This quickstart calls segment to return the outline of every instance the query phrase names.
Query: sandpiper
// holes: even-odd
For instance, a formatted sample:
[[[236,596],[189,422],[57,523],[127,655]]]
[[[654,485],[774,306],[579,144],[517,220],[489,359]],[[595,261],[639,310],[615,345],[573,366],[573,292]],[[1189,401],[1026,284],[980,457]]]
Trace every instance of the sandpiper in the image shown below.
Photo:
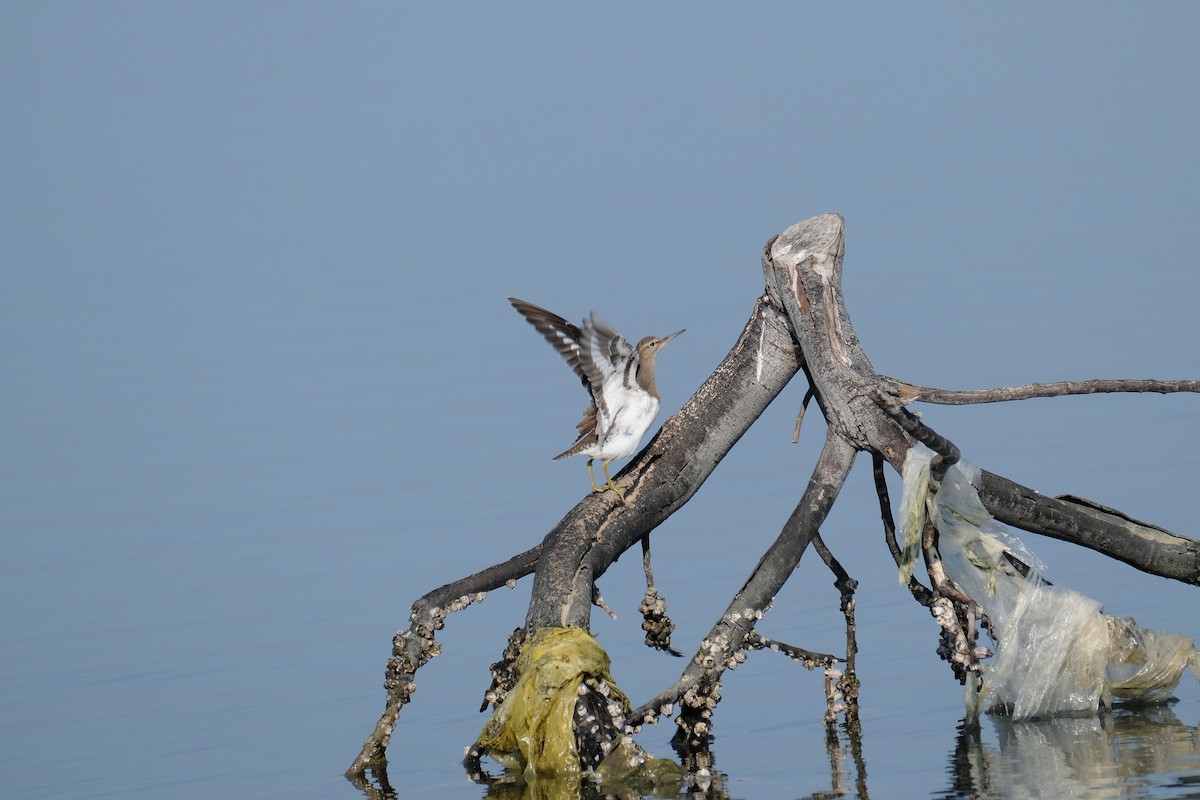
[[[588,455],[588,470],[593,492],[611,489],[621,496],[621,491],[609,475],[608,466],[612,461],[636,453],[643,436],[660,411],[660,401],[655,382],[655,362],[661,347],[685,331],[681,330],[666,337],[645,337],[634,347],[594,312],[579,327],[546,309],[510,296],[509,301],[555,348],[579,377],[592,399],[577,427],[579,437],[570,448],[556,456],[556,460],[579,454]],[[593,470],[594,459],[600,459],[606,483],[596,485]]]

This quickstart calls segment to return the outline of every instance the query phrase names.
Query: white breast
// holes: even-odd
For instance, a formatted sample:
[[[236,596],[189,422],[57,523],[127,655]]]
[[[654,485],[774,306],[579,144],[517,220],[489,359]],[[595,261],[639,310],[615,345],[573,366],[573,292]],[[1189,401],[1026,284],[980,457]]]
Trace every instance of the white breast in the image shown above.
[[[622,390],[621,396],[622,402],[609,419],[608,415],[600,414],[597,425],[598,443],[584,451],[588,456],[608,460],[626,457],[636,452],[645,433],[657,417],[661,401],[639,388]]]

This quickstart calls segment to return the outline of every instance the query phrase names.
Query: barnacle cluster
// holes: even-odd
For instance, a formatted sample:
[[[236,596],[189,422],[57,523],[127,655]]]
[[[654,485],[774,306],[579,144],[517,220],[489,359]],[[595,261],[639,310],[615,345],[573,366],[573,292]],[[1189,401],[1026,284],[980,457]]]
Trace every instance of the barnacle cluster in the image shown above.
[[[434,638],[437,631],[442,629],[448,614],[462,610],[474,603],[483,601],[488,593],[481,591],[456,597],[445,607],[419,601],[414,605],[410,614],[411,627],[397,631],[393,639],[393,652],[385,671],[385,686],[391,704],[406,705],[415,689],[414,676],[416,671],[431,659],[441,654],[441,646]]]
[[[667,604],[665,598],[661,597],[655,587],[651,586],[647,591],[639,607],[639,611],[643,616],[642,629],[646,632],[645,641],[647,646],[678,656],[682,654],[671,645],[671,636],[675,628],[674,623],[666,616]]]
[[[721,699],[720,689],[721,685],[718,680],[703,685],[688,688],[680,698],[680,714],[676,721],[678,728],[677,737],[681,737],[689,747],[706,747],[710,735],[712,714]]]
[[[930,612],[941,629],[937,654],[949,663],[955,676],[960,684],[966,684],[969,674],[981,677],[984,670],[982,660],[992,655],[990,648],[977,644],[979,632],[978,619],[986,625],[986,619],[978,607],[962,606],[961,617],[952,600],[944,596],[937,596],[930,606]]]
[[[512,633],[509,638],[500,660],[491,664],[490,669],[492,676],[492,681],[484,696],[480,711],[484,711],[490,706],[494,707],[503,701],[508,692],[516,684],[515,664],[526,637],[526,631],[524,627],[517,627]]]
[[[574,715],[576,743],[580,764],[586,775],[599,769],[615,748],[621,748],[622,765],[623,771],[636,768],[646,761],[646,753],[626,735],[626,708],[620,695],[615,696],[606,680],[589,676],[579,685]]]

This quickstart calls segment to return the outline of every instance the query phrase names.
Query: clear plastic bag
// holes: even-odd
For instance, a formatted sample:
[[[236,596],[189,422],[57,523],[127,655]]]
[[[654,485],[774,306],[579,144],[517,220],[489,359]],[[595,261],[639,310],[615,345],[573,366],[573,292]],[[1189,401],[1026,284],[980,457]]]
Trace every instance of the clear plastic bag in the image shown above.
[[[985,665],[981,690],[967,699],[971,712],[1000,710],[1022,719],[1065,713],[1096,712],[1101,703],[1108,707],[1114,699],[1152,703],[1168,698],[1186,669],[1200,670],[1200,655],[1189,637],[1142,628],[1132,620],[1103,614],[1100,603],[1075,591],[1043,580],[1044,565],[1020,540],[988,514],[978,495],[980,469],[962,460],[949,469],[939,488],[930,485],[928,465],[934,453],[920,444],[910,450],[905,464],[900,533],[910,543],[929,514],[939,530],[939,549],[948,577],[986,612],[996,644],[994,656]],[[913,559],[907,556],[900,570],[905,583],[905,568],[911,570]],[[1009,556],[1030,568],[1026,571],[1015,568]]]

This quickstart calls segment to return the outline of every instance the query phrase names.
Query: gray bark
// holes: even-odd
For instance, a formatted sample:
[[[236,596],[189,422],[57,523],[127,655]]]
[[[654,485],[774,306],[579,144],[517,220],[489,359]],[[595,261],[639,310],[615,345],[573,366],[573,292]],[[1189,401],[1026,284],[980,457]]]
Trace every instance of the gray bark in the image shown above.
[[[940,402],[977,402],[1102,391],[1194,392],[1200,389],[1198,381],[1073,381],[1060,384],[1017,387],[1007,396],[1004,389],[957,393],[911,386],[875,373],[857,339],[842,300],[840,282],[843,247],[843,222],[839,215],[829,214],[794,225],[770,243],[763,259],[770,297],[784,305],[792,322],[817,400],[831,428],[838,430],[858,448],[878,454],[899,471],[911,440],[895,417],[882,411],[880,397],[909,403],[926,393]],[[1132,519],[1112,510],[1049,498],[1008,479],[985,471],[981,498],[991,514],[1006,524],[1094,549],[1152,574],[1200,586],[1200,542]]]

